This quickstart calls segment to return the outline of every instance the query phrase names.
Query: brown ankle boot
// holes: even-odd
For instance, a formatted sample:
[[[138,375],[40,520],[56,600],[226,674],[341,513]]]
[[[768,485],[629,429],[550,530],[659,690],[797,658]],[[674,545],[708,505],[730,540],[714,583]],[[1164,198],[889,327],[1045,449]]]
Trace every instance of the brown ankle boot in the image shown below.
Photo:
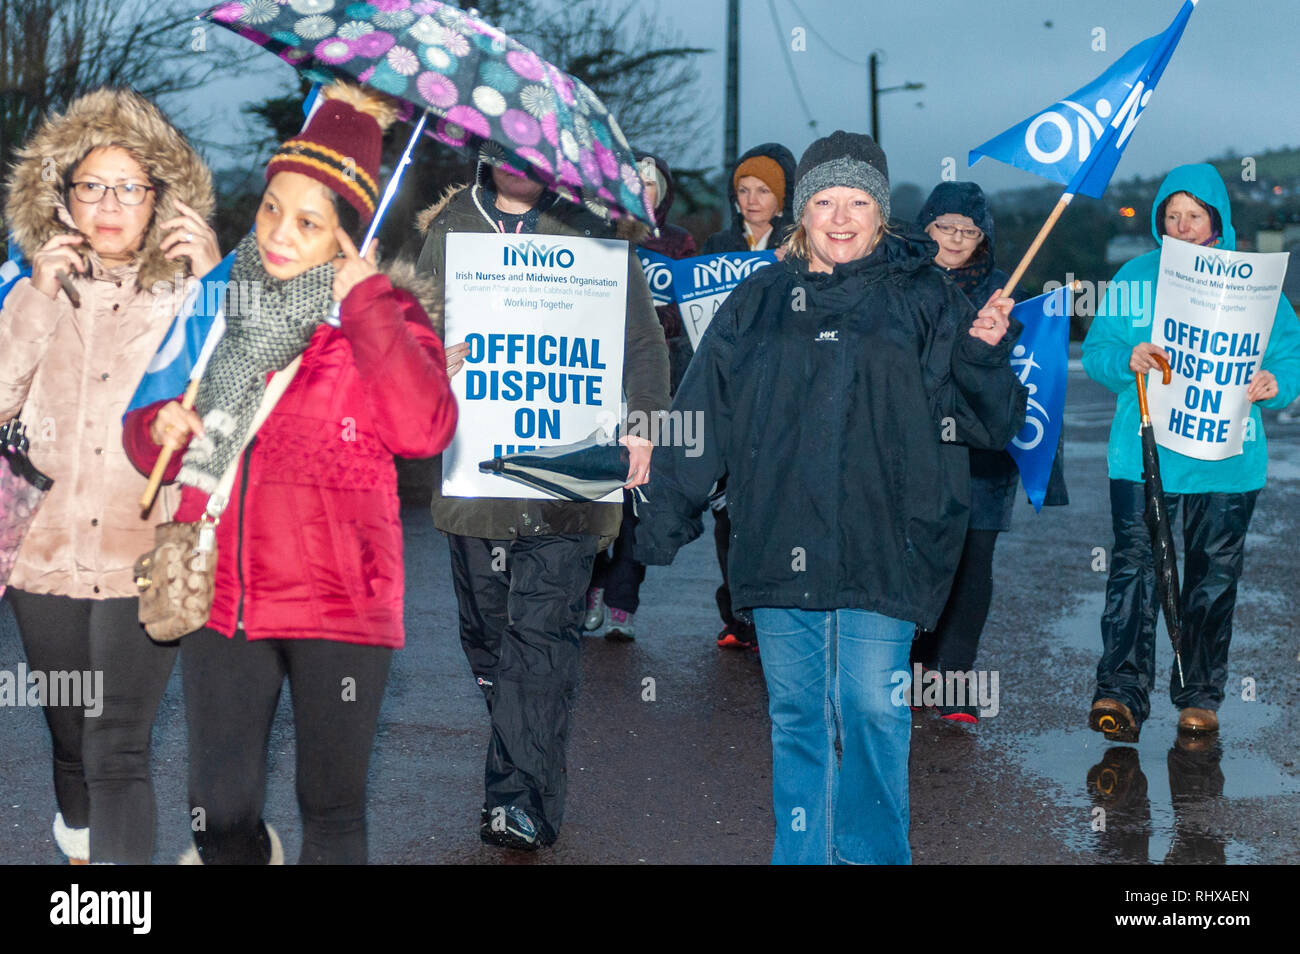
[[[1090,711],[1089,725],[1092,730],[1102,732],[1109,741],[1137,742],[1139,738],[1140,726],[1129,707],[1114,698],[1103,698],[1094,702]]]
[[[1181,710],[1179,715],[1178,726],[1179,731],[1197,734],[1201,734],[1217,732],[1219,728],[1217,715],[1213,710],[1197,707],[1189,707]]]

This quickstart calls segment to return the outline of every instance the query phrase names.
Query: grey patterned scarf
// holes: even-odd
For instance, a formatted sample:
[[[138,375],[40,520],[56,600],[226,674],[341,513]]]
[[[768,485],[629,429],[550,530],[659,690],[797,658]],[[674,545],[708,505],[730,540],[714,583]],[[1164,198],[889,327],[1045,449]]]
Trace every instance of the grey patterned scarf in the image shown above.
[[[206,434],[193,440],[186,451],[178,480],[209,493],[215,490],[225,470],[238,456],[266,389],[266,374],[282,369],[303,352],[317,325],[331,311],[334,267],[328,262],[283,282],[268,275],[262,267],[254,233],[249,235],[238,245],[226,297],[226,328],[202,377],[194,406],[203,423]]]

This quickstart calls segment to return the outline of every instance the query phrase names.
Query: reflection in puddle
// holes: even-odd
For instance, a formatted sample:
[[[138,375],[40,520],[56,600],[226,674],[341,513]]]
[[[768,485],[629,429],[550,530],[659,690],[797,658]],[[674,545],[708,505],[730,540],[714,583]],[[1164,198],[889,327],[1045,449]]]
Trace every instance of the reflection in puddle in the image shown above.
[[[1300,794],[1300,781],[1282,773],[1270,758],[1250,744],[1263,730],[1283,716],[1282,707],[1259,701],[1246,702],[1230,692],[1219,712],[1224,730],[1211,736],[1190,736],[1177,733],[1177,711],[1169,704],[1166,692],[1156,690],[1152,712],[1135,746],[1110,742],[1086,727],[1086,704],[1080,704],[1078,727],[1000,739],[1026,770],[1053,783],[1063,815],[1057,834],[1071,851],[1095,852],[1101,860],[1121,863],[1238,864],[1259,860],[1257,848],[1232,836],[1232,801]],[[1058,622],[1048,651],[1100,651],[1099,621],[1105,593],[1087,593],[1071,614]],[[1167,686],[1170,653],[1163,643],[1156,686]],[[1104,830],[1101,821],[1097,808],[1104,808]]]
[[[1222,748],[1217,738],[1179,735],[1167,754],[1168,781],[1173,817],[1173,836],[1163,860],[1167,864],[1224,864],[1227,859],[1226,845],[1215,817],[1223,796],[1225,778],[1221,768]],[[1099,763],[1090,769],[1085,782],[1094,807],[1091,816],[1099,852],[1105,861],[1139,864],[1160,860],[1151,854],[1152,816],[1147,779],[1142,770],[1138,750],[1127,746],[1108,749]]]

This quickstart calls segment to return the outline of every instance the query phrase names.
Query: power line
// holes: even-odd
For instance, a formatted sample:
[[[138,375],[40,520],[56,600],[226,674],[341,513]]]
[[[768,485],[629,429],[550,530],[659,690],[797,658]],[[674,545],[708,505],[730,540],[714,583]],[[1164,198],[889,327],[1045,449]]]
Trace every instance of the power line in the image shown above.
[[[833,55],[846,62],[859,67],[866,67],[866,61],[858,61],[836,50],[816,29],[812,24],[811,20],[793,0],[787,0],[803,21],[807,24],[807,28],[826,48]]]
[[[774,0],[768,0],[768,6],[775,31],[778,45],[782,52],[786,67],[791,80],[796,97],[807,118],[810,127],[816,128],[817,124],[801,89],[786,42],[786,38],[778,20]]]

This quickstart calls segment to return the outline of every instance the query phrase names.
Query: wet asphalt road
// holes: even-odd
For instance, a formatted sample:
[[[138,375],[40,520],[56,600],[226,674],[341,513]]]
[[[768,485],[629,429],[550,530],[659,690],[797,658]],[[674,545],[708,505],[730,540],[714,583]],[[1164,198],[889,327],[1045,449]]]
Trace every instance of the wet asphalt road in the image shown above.
[[[1073,505],[1034,513],[1023,499],[996,552],[994,601],[976,666],[999,674],[999,712],[970,728],[915,712],[911,764],[912,847],[916,863],[1294,863],[1300,860],[1300,774],[1294,719],[1300,718],[1300,636],[1293,615],[1300,515],[1300,425],[1279,426],[1266,411],[1271,460],[1269,482],[1254,515],[1236,616],[1228,689],[1218,741],[1196,752],[1176,746],[1176,709],[1158,694],[1139,746],[1112,745],[1087,729],[1106,573],[1094,570],[1096,547],[1111,548],[1104,451],[1114,400],[1084,377],[1076,362],[1071,374],[1067,426],[1067,475]],[[568,816],[558,845],[533,855],[485,848],[477,837],[487,716],[458,644],[446,546],[421,508],[406,511],[408,646],[395,656],[370,771],[370,856],[372,863],[766,863],[773,827],[766,699],[758,656],[714,648],[716,571],[710,533],[684,550],[673,567],[649,569],[634,645],[586,639],[581,690],[570,747]],[[48,736],[38,709],[0,708],[0,863],[56,864],[62,860],[49,832],[54,810]],[[177,671],[155,725],[153,754],[158,813],[156,861],[172,862],[188,844],[185,737]],[[266,818],[279,829],[291,860],[301,844],[293,786],[294,743],[286,689],[274,727]],[[8,606],[0,609],[0,669],[14,671],[22,655]],[[1161,642],[1157,685],[1167,685],[1171,653]],[[1256,700],[1242,701],[1243,679],[1254,679]]]

